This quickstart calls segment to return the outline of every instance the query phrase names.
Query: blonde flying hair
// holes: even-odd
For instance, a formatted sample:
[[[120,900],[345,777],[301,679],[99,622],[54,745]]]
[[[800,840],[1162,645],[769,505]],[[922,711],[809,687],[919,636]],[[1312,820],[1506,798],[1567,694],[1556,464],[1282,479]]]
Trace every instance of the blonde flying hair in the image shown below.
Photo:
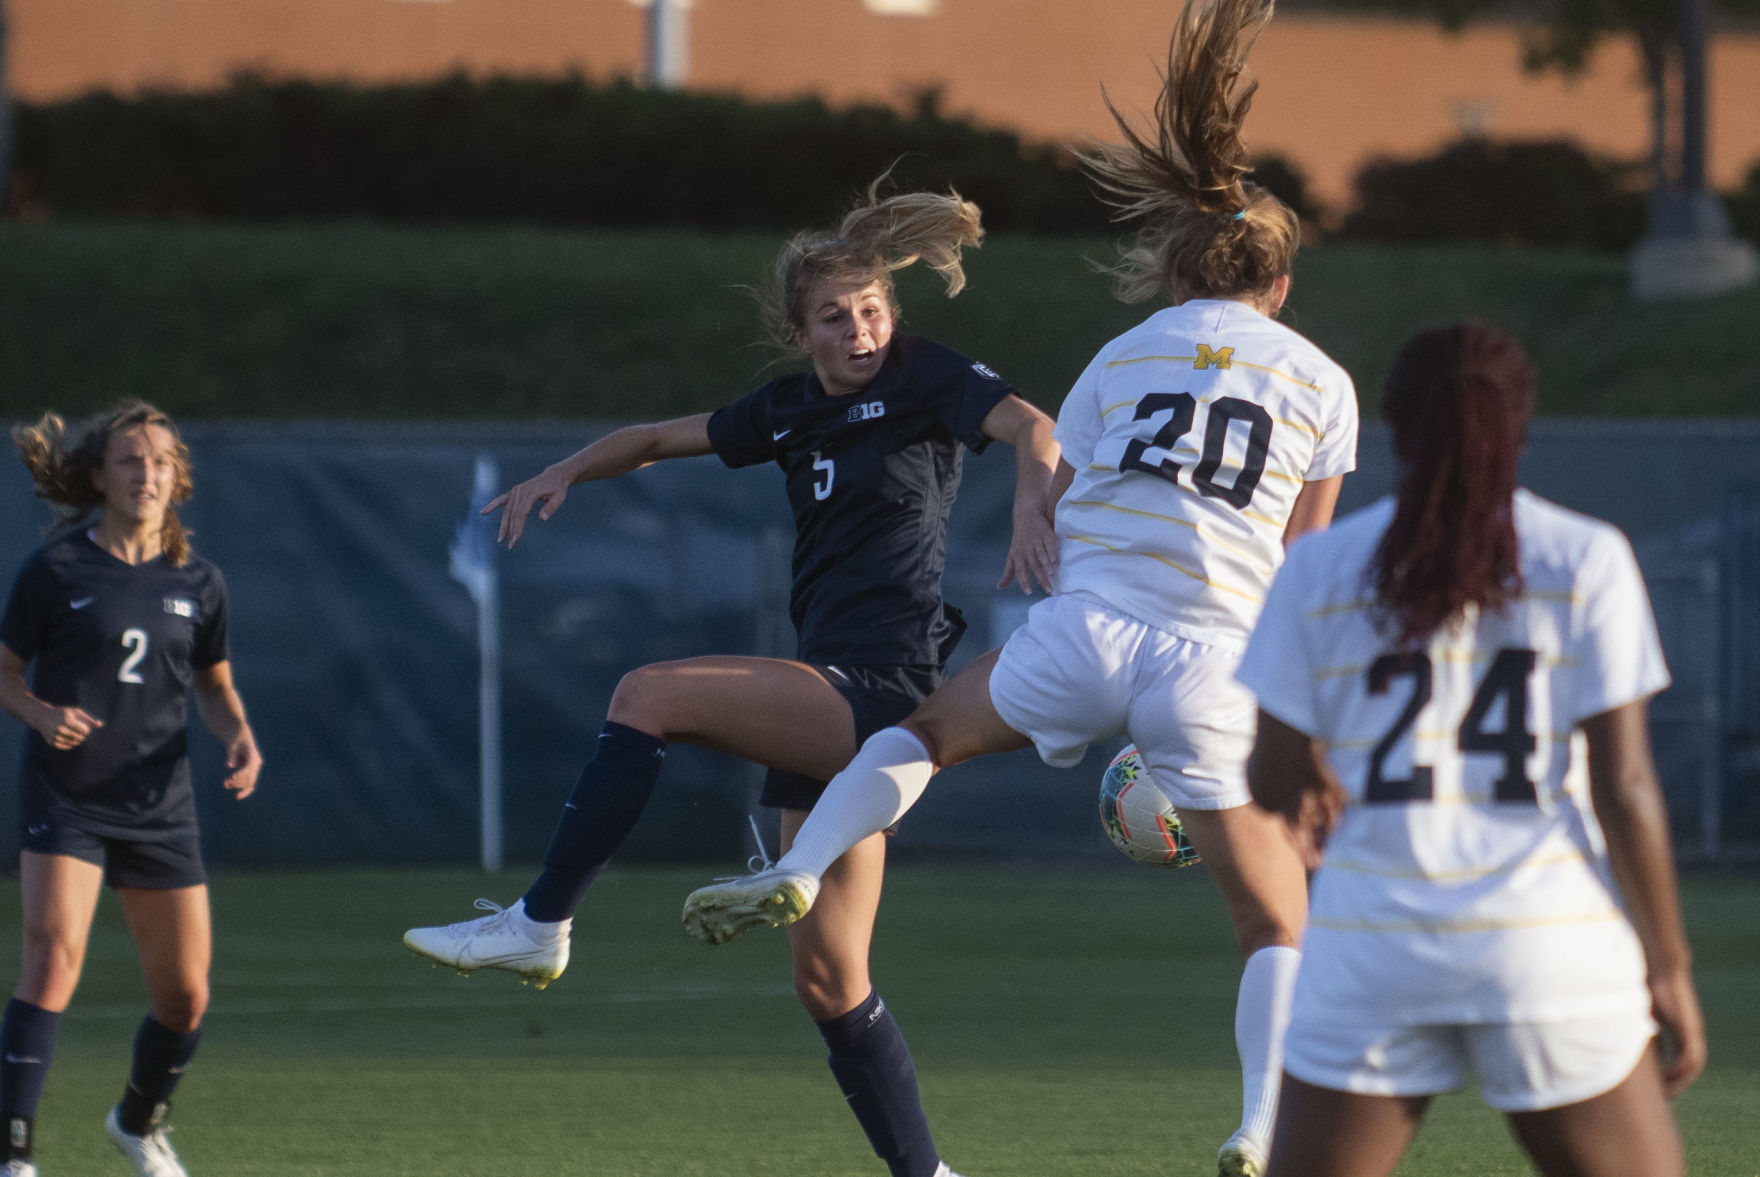
[[[189,453],[170,417],[143,400],[125,400],[70,427],[56,413],[46,413],[33,425],[13,426],[11,436],[34,483],[37,495],[57,508],[50,529],[76,525],[103,505],[104,497],[94,484],[92,473],[102,467],[111,436],[150,424],[166,429],[173,436],[176,473],[171,499],[173,505],[188,500],[193,490]],[[189,560],[189,533],[179,519],[172,504],[167,506],[160,540],[165,558],[172,566],[181,567]]]
[[[807,301],[816,285],[828,279],[883,283],[885,295],[896,315],[898,309],[892,273],[921,261],[942,277],[948,298],[956,296],[966,285],[960,256],[964,247],[978,247],[983,237],[979,207],[950,190],[946,194],[913,192],[882,199],[877,195],[885,175],[869,187],[865,201],[848,212],[834,231],[802,231],[787,242],[774,262],[771,284],[758,297],[769,334],[776,345],[800,354],[808,310]]]
[[[1119,299],[1135,303],[1159,295],[1178,301],[1198,297],[1250,300],[1268,293],[1274,281],[1290,272],[1300,235],[1299,218],[1285,203],[1246,178],[1252,166],[1241,131],[1258,84],[1246,65],[1248,53],[1273,13],[1271,0],[1186,0],[1172,34],[1152,131],[1140,134],[1107,98],[1106,102],[1125,142],[1098,145],[1079,156],[1103,200],[1114,208],[1114,220],[1140,222],[1133,242],[1121,246],[1119,259],[1109,267]]]

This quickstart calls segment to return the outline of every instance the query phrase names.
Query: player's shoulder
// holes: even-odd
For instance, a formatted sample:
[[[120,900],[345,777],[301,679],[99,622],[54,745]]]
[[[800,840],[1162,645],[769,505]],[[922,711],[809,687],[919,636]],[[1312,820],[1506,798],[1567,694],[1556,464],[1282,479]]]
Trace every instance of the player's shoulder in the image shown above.
[[[1573,577],[1583,568],[1608,560],[1629,559],[1631,551],[1629,540],[1617,526],[1605,520],[1560,505],[1523,488],[1516,491],[1514,498],[1514,515],[1524,574],[1531,577],[1546,570],[1556,570],[1559,575]]]
[[[97,548],[86,535],[84,529],[75,528],[56,535],[43,542],[29,554],[21,566],[21,576],[49,574],[55,576],[71,575],[77,567],[90,561]]]
[[[900,334],[893,339],[892,348],[905,380],[910,383],[938,383],[975,376],[980,379],[1005,383],[998,373],[986,365],[948,346],[922,336]]]

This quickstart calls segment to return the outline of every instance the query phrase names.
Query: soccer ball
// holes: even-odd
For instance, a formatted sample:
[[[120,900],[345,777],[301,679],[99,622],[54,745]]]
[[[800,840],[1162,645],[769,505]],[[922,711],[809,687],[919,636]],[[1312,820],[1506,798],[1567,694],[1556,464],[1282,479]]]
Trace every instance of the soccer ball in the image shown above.
[[[1112,842],[1132,860],[1156,866],[1183,867],[1199,862],[1199,856],[1184,834],[1182,822],[1173,804],[1149,774],[1135,746],[1127,746],[1111,761],[1102,778],[1099,801],[1101,823]]]

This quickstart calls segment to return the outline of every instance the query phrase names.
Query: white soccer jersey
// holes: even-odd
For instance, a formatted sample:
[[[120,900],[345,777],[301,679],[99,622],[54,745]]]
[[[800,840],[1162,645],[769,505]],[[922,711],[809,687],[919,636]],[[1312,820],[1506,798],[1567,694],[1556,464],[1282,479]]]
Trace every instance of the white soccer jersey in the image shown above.
[[[1579,721],[1656,693],[1669,683],[1644,585],[1628,543],[1618,530],[1522,491],[1514,502],[1524,594],[1502,611],[1472,614],[1417,648],[1397,646],[1377,623],[1367,571],[1394,509],[1388,498],[1292,545],[1238,672],[1264,711],[1316,739],[1351,802],[1329,839],[1315,880],[1294,1016],[1328,1024],[1370,1017],[1391,1023],[1534,1021],[1647,1012],[1643,952],[1620,904],[1588,793]]]
[[[1055,434],[1076,477],[1055,511],[1060,547],[1059,591],[1087,593],[1118,611],[1190,640],[1237,650],[1244,644],[1283,554],[1281,537],[1302,485],[1354,469],[1358,415],[1354,387],[1345,371],[1305,338],[1240,302],[1195,299],[1161,311],[1104,347],[1079,378],[1060,410]]]

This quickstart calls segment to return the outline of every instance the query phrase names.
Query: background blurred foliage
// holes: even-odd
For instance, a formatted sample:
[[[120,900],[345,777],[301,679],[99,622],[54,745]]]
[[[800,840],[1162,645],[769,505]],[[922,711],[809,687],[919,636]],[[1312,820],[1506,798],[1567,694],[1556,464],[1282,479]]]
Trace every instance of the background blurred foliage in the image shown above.
[[[389,226],[366,223],[223,225],[61,220],[40,224],[0,223],[0,417],[18,419],[47,407],[83,413],[125,395],[142,395],[181,415],[198,417],[501,418],[653,419],[714,408],[779,371],[787,359],[763,343],[756,309],[740,288],[761,282],[784,234],[582,230],[519,226]],[[1366,406],[1376,405],[1388,357],[1411,330],[1471,315],[1518,332],[1541,365],[1541,411],[1557,416],[1712,416],[1760,413],[1760,364],[1755,361],[1760,288],[1718,299],[1638,306],[1628,298],[1624,257],[1585,251],[1326,243],[1298,254],[1288,321],[1351,370]],[[1043,407],[1054,408],[1097,347],[1154,309],[1116,302],[1092,263],[1112,256],[1110,237],[1039,237],[999,231],[968,258],[969,290],[950,301],[918,266],[899,275],[906,325],[992,365]]]
[[[213,92],[146,91],[126,98],[106,92],[19,108],[16,208],[23,215],[268,220],[359,218],[402,221],[504,221],[609,227],[794,228],[825,222],[889,167],[899,188],[953,186],[982,206],[991,229],[1051,233],[1100,233],[1108,223],[1069,151],[943,116],[937,91],[920,91],[906,112],[872,104],[833,110],[815,97],[761,104],[726,95],[653,91],[623,80],[449,77],[430,82],[373,86],[270,79],[248,74]],[[1300,174],[1283,160],[1266,158],[1257,178],[1306,216],[1317,215]]]

